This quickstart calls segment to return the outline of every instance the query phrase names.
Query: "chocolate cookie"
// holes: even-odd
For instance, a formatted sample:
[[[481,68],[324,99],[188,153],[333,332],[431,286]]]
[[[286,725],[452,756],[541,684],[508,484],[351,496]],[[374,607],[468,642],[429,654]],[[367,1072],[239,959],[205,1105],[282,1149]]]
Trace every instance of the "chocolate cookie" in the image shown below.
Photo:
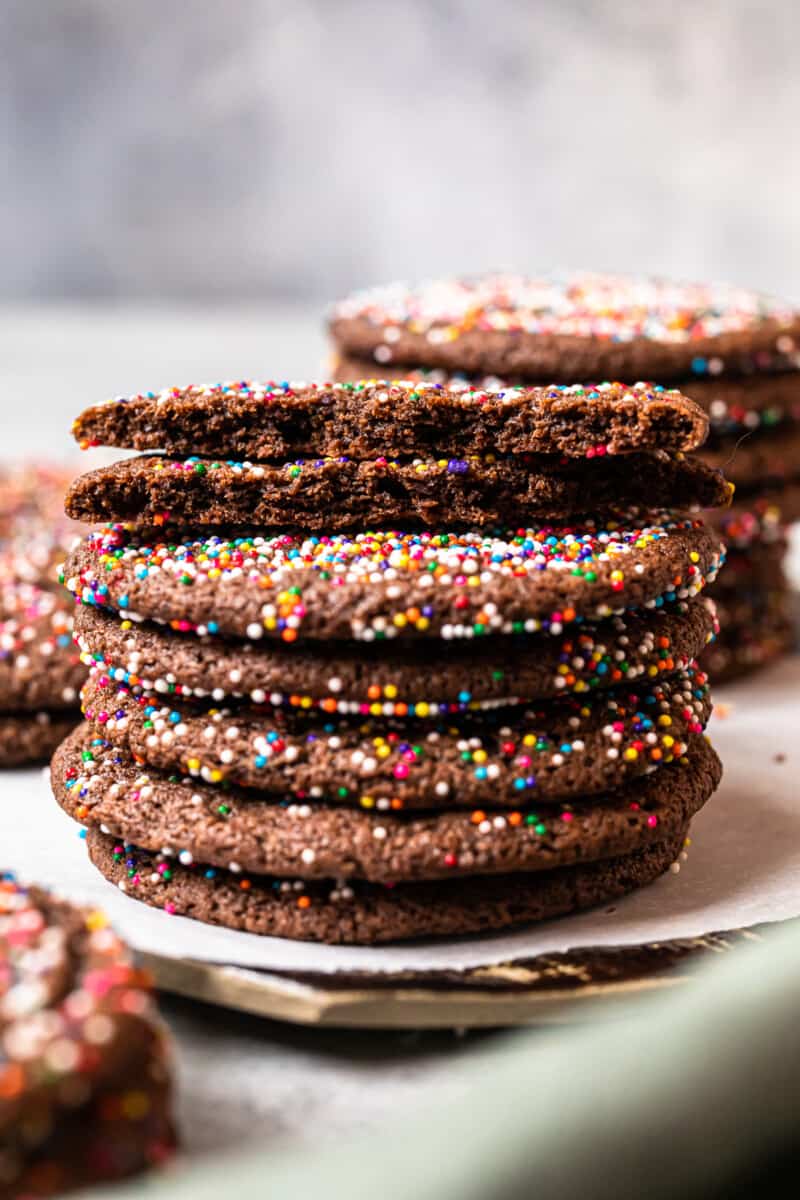
[[[722,538],[731,554],[760,546],[779,545],[782,553],[786,546],[786,532],[787,518],[782,505],[770,496],[748,498],[742,503],[735,503],[725,510],[710,512],[704,516],[708,523]]]
[[[737,440],[733,439],[722,440],[710,447],[704,447],[701,453],[703,460],[711,467],[725,472],[725,476],[734,484],[740,499],[745,495],[762,489],[775,488],[800,482],[800,426],[794,426],[769,436],[761,435],[748,435]]]
[[[45,711],[14,714],[0,714],[0,768],[25,766],[47,761],[56,747],[75,727],[80,721],[80,711],[76,708],[74,712],[66,713],[62,711],[51,713]]]
[[[0,690],[0,713],[77,708],[79,689],[87,676],[72,638],[74,605],[66,594],[47,591],[25,583],[0,586]]]
[[[174,1149],[167,1048],[145,975],[133,967],[127,952],[99,912],[77,909],[37,888],[24,889],[8,875],[0,875],[0,1190],[5,1197],[47,1197],[75,1187],[121,1178],[159,1163]]]
[[[121,843],[97,829],[90,829],[86,837],[90,858],[103,875],[131,897],[171,913],[258,934],[337,944],[377,944],[413,938],[481,933],[552,918],[612,900],[652,882],[675,862],[684,844],[686,829],[674,838],[625,856],[543,872],[480,877],[387,886],[360,882],[349,884],[247,877],[200,866],[189,867]]]
[[[703,377],[684,384],[687,393],[709,414],[712,439],[755,433],[765,436],[800,422],[800,359],[796,359],[794,369],[783,373],[764,371],[740,377]]]
[[[67,548],[78,534],[85,532],[84,528],[66,517],[63,510],[63,500],[65,489],[76,473],[68,468],[45,464],[29,463],[0,469],[0,590],[17,587],[22,581],[55,590],[57,586],[57,567],[63,560]]]
[[[724,621],[725,628],[753,626],[759,625],[764,618],[780,616],[787,620],[791,609],[792,589],[784,578],[775,583],[763,583],[758,579],[754,578],[746,585],[730,589],[720,595],[719,599],[713,602],[717,611],[718,620]]]
[[[535,701],[568,693],[581,694],[642,678],[653,678],[687,667],[713,636],[717,626],[711,609],[701,596],[659,608],[614,616],[597,625],[582,623],[561,634],[483,638],[466,646],[464,641],[416,644],[321,642],[312,647],[273,641],[235,641],[209,635],[202,638],[127,619],[107,609],[79,605],[75,615],[76,637],[86,666],[99,666],[117,682],[165,696],[225,701],[246,699],[257,705],[319,708],[328,713],[408,717],[425,717],[492,706],[518,698]]]
[[[735,550],[728,556],[723,574],[715,583],[709,594],[720,601],[740,596],[748,596],[754,590],[759,591],[765,588],[786,588],[785,555],[785,542],[755,542],[743,551]]]
[[[356,879],[387,883],[518,872],[538,871],[630,853],[677,836],[718,786],[722,768],[707,740],[694,735],[686,756],[677,763],[595,801],[499,813],[482,810],[411,815],[368,812],[316,804],[281,804],[257,798],[243,790],[225,792],[187,778],[179,780],[154,771],[143,772],[130,756],[86,729],[79,729],[55,754],[52,771],[53,791],[61,807],[74,819],[141,848],[170,855],[185,865],[197,862],[234,871],[311,879]]]
[[[228,781],[285,797],[323,799],[336,803],[383,809],[494,806],[599,793],[683,755],[690,737],[705,728],[711,709],[706,677],[693,666],[668,678],[580,698],[568,697],[537,709],[518,706],[436,721],[378,718],[330,720],[318,712],[239,708],[206,710],[183,702],[179,708],[93,673],[82,694],[83,709],[93,730],[150,767],[186,773],[213,783]]]
[[[800,420],[800,370],[796,368],[780,373],[769,370],[743,376],[695,376],[676,382],[676,386],[698,404],[710,417],[710,439],[758,431],[766,433]],[[337,382],[357,382],[370,379],[377,373],[389,381],[427,382],[433,384],[469,384],[473,389],[494,390],[525,385],[526,381],[518,377],[503,379],[489,375],[469,376],[462,371],[448,372],[435,368],[425,368],[418,365],[382,363],[377,367],[374,359],[359,359],[337,351],[332,357],[327,377]]]
[[[29,462],[16,465],[0,467],[0,539],[5,539],[14,535],[18,529],[36,526],[60,526],[62,533],[70,527],[63,514],[63,496],[68,485],[78,472],[64,465],[35,462]]]
[[[675,391],[644,384],[632,386],[616,384],[522,387],[493,392],[437,385],[390,383],[374,379],[358,384],[246,382],[191,386],[119,398],[86,409],[73,424],[73,434],[82,446],[103,445],[241,460],[285,460],[298,457],[347,455],[357,459],[446,455],[542,453],[594,458],[604,455],[656,449],[674,452],[694,449],[705,440],[709,419],[696,404]]]
[[[714,644],[709,646],[703,654],[703,666],[712,676],[715,683],[727,683],[768,665],[794,650],[797,645],[797,636],[788,595],[785,603],[775,602],[755,620],[751,619],[738,623],[726,616],[724,629]]]
[[[58,590],[58,568],[63,562],[68,549],[77,539],[77,529],[83,536],[87,532],[86,528],[64,518],[64,522],[72,526],[72,532],[67,534],[59,524],[46,525],[37,521],[29,524],[17,525],[13,534],[0,542],[0,589],[21,582],[52,590]],[[63,507],[63,494],[61,501]]]
[[[634,380],[749,373],[757,369],[795,369],[800,363],[800,315],[787,303],[738,288],[715,285],[673,283],[655,279],[583,274],[540,279],[498,274],[469,279],[437,280],[414,286],[399,283],[358,292],[335,306],[329,327],[337,345],[350,354],[383,363],[405,363],[500,376],[572,381],[605,378]]]
[[[715,575],[722,559],[719,541],[701,522],[649,515],[644,523],[591,520],[567,527],[543,525],[500,533],[377,532],[354,535],[280,536],[135,545],[122,529],[112,529],[89,535],[69,556],[64,570],[68,589],[84,603],[105,606],[173,624],[179,630],[294,641],[299,637],[370,640],[399,636],[473,637],[493,633],[536,632],[580,618],[601,619],[615,611],[694,595]]]
[[[535,519],[563,519],[583,512],[604,513],[618,508],[620,495],[631,505],[684,510],[728,504],[734,490],[720,473],[696,458],[654,451],[640,454],[602,456],[589,461],[546,455],[523,455],[501,458],[491,455],[436,459],[354,461],[347,457],[304,460],[284,464],[219,462],[192,457],[184,461],[151,456],[128,459],[80,476],[66,495],[66,511],[77,520],[130,522],[139,526],[201,530],[225,528],[290,531],[323,527],[331,531],[425,525],[431,527],[479,527]]]

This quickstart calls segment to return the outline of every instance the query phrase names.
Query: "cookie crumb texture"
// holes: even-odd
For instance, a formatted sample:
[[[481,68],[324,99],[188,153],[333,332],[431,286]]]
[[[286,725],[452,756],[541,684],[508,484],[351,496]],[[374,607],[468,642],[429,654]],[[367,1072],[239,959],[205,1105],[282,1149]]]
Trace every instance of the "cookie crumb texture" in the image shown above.
[[[800,421],[800,351],[781,364],[783,373],[768,369],[741,376],[701,374],[677,381],[673,386],[696,402],[709,417],[709,442],[716,447],[721,439],[737,438],[748,433],[768,434],[790,427]],[[448,372],[438,368],[427,368],[419,364],[376,363],[375,358],[357,358],[337,350],[331,355],[329,374],[332,380],[342,383],[356,383],[370,379],[377,373],[390,382],[405,381],[412,384],[447,385],[489,391],[525,386],[525,381],[519,378],[501,378],[491,375],[471,375],[463,370]]]
[[[584,458],[646,450],[690,451],[705,441],[709,419],[696,403],[677,391],[646,383],[624,384],[525,386],[493,391],[421,382],[404,384],[371,378],[355,384],[247,381],[180,387],[112,399],[84,411],[73,424],[73,434],[82,447],[104,445],[237,460],[272,460],[348,455],[356,459],[447,455],[545,453]]]
[[[564,519],[573,515],[614,511],[622,494],[629,505],[688,510],[727,504],[734,492],[721,473],[697,459],[655,451],[623,456],[603,455],[595,463],[555,456],[520,455],[505,459],[491,455],[438,459],[356,461],[348,457],[300,460],[284,464],[222,462],[193,456],[183,461],[150,455],[126,460],[81,476],[67,492],[66,509],[73,518],[88,522],[117,521],[158,529],[163,526],[195,530],[229,528],[290,531],[323,527],[331,531],[426,525],[430,527],[479,527],[538,519]]]
[[[75,1188],[126,1177],[164,1162],[176,1145],[171,1113],[168,1045],[154,1007],[148,978],[130,962],[129,955],[100,912],[78,909],[36,888],[24,889],[10,875],[0,875],[0,1194],[4,1197],[50,1197]]]

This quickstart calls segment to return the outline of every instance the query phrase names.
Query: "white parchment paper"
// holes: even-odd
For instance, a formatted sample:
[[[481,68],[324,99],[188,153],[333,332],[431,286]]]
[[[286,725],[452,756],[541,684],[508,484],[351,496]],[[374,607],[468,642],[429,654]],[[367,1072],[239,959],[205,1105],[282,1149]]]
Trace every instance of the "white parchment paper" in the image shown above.
[[[589,946],[622,945],[691,936],[799,916],[800,908],[800,657],[794,657],[746,682],[716,692],[718,710],[711,723],[711,735],[725,766],[723,786],[693,824],[690,856],[677,875],[669,874],[652,886],[607,907],[509,934],[374,949],[319,946],[228,931],[151,909],[127,897],[103,879],[90,864],[75,825],[58,808],[51,795],[47,774],[38,770],[0,773],[0,869],[12,869],[22,878],[51,886],[62,894],[104,907],[120,932],[135,948],[167,956],[271,970],[339,971],[461,968]]]

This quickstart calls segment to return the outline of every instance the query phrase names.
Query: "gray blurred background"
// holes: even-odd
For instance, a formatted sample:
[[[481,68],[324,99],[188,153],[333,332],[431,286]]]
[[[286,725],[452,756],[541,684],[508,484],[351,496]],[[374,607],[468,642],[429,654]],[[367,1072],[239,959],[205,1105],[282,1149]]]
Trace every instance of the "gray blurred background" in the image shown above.
[[[585,267],[729,280],[800,299],[800,70],[800,4],[795,0],[527,0],[0,0],[0,457],[68,453],[70,419],[86,404],[111,395],[178,383],[248,377],[308,378],[324,374],[323,314],[330,300],[363,284],[493,268],[532,270]]]
[[[675,0],[665,5],[633,0],[25,0],[0,0],[0,61],[2,196],[0,294],[5,297],[221,301],[288,299],[320,304],[364,282],[500,266],[530,269],[583,266],[718,277],[798,296],[800,157],[800,4],[795,0]]]

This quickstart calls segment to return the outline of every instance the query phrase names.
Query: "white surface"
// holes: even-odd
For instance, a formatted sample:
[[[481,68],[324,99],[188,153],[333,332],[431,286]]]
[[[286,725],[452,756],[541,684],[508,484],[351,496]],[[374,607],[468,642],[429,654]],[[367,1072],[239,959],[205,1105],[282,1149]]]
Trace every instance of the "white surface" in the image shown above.
[[[0,459],[7,460],[33,455],[76,459],[84,471],[121,456],[119,451],[97,451],[81,456],[70,436],[71,422],[84,407],[112,396],[185,383],[249,378],[282,379],[318,378],[327,352],[321,313],[318,309],[250,305],[216,308],[86,305],[49,305],[0,308]]]
[[[626,945],[684,937],[800,916],[800,805],[797,784],[800,677],[800,658],[795,657],[740,685],[718,692],[722,713],[712,718],[712,738],[726,767],[722,786],[693,824],[690,857],[680,870],[610,906],[503,935],[376,948],[320,946],[240,933],[169,915],[127,897],[103,880],[89,863],[73,823],[60,812],[50,794],[45,773],[17,772],[0,777],[0,861],[26,878],[45,883],[69,895],[104,906],[120,931],[135,947],[153,953],[257,968],[315,971],[433,969],[465,967],[595,945]]]

